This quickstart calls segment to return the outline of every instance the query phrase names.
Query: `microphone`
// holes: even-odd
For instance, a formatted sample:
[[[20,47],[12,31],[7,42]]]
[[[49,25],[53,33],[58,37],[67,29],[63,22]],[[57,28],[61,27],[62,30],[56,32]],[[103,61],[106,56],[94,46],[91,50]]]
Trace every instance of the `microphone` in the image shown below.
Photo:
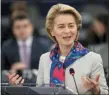
[[[70,68],[69,72],[73,77],[76,88],[78,95],[79,93],[77,86],[74,75],[75,73],[74,69],[72,68]]]

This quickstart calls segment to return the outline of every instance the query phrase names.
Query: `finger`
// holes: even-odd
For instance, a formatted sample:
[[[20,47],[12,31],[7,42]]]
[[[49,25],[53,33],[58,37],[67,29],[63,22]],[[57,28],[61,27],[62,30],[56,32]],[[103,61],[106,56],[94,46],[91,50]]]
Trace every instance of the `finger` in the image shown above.
[[[11,76],[11,74],[9,73],[7,73],[8,78],[12,77]]]
[[[22,79],[21,84],[23,84],[24,83],[24,79]]]
[[[94,87],[97,86],[97,82],[87,77],[87,78],[91,83]]]
[[[96,77],[95,81],[98,82],[100,77],[100,75],[99,73]]]
[[[86,77],[82,77],[82,78],[84,82],[85,83],[91,84],[90,83],[90,82]]]
[[[84,87],[85,89],[90,90],[95,86],[91,85],[87,84],[89,85],[85,84]]]
[[[83,87],[84,88],[88,90],[90,90],[94,87],[93,86],[92,84],[84,84]]]
[[[20,77],[16,80],[16,84],[19,84],[22,79],[22,77]]]
[[[17,82],[16,81],[19,76],[18,74],[10,80],[13,82]]]
[[[81,77],[83,85],[84,89],[86,84],[86,79],[83,77]]]
[[[84,88],[88,88],[88,89],[92,87],[91,82],[90,81],[85,78],[87,77],[82,77],[83,86]]]
[[[14,78],[16,81],[18,79],[19,75],[17,74]]]
[[[96,81],[91,79],[88,77],[87,76],[87,81],[88,79],[91,83],[96,84]]]
[[[16,73],[11,74],[7,73],[7,75],[9,79],[9,80],[13,78],[16,74]]]

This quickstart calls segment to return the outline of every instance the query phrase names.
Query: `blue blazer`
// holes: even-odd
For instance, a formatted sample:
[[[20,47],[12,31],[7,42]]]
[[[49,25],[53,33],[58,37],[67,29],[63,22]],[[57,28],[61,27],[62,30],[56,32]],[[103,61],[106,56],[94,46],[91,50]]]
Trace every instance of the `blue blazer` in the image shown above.
[[[12,64],[16,62],[19,62],[20,60],[19,52],[18,47],[18,45],[16,39],[10,39],[6,41],[5,41],[3,45],[2,44],[1,55],[1,61],[2,65],[1,63],[2,69],[10,70],[8,69],[10,69]],[[29,68],[34,69],[38,69],[39,59],[42,53],[44,53],[48,51],[48,47],[42,43],[37,38],[33,37],[33,39],[31,53],[30,65],[31,67]],[[44,49],[43,46],[43,44],[44,45]]]

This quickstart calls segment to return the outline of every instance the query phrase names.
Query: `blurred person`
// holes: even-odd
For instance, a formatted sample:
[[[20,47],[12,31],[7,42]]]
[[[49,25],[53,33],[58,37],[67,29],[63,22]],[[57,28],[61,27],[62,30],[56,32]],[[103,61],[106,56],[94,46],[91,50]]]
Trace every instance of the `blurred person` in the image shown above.
[[[14,12],[19,10],[20,11],[24,10],[23,11],[27,12],[27,9],[26,2],[22,1],[16,1],[18,2],[14,1],[16,2],[9,2],[11,3],[6,2],[1,4],[2,8],[2,12],[3,12],[1,15],[2,17],[1,21],[2,19],[1,24],[1,31],[2,29],[1,36],[2,34],[1,39],[1,46],[4,42],[5,41],[11,38],[12,36],[12,32],[11,27],[9,21],[10,23],[10,18],[11,18],[13,14],[14,13],[16,13]],[[3,14],[4,12],[5,14]],[[12,15],[10,15],[11,13]]]
[[[57,5],[53,5],[49,11],[46,18],[46,29],[51,39],[56,43],[54,47],[51,50],[51,51],[41,55],[39,65],[38,75],[36,83],[39,85],[48,84],[50,84],[50,86],[54,86],[57,84],[64,84],[65,82],[65,86],[76,92],[77,92],[76,89],[75,84],[73,80],[71,74],[70,76],[69,70],[70,68],[74,68],[75,72],[75,77],[78,89],[80,94],[99,94],[97,95],[104,94],[108,94],[108,88],[107,86],[103,68],[101,56],[98,54],[91,51],[88,51],[88,49],[84,47],[78,42],[79,32],[82,26],[82,18],[78,11],[74,8],[68,5],[64,4],[55,4]],[[8,74],[9,80],[9,82],[15,85],[19,83],[23,83],[25,79],[19,78],[19,75],[13,74]]]
[[[88,38],[87,36],[89,46],[88,47],[97,53],[99,53],[101,56],[103,60],[104,64],[103,63],[104,68],[107,68],[108,66],[108,36],[109,28],[108,30],[109,23],[108,25],[109,18],[109,14],[100,14],[96,16],[92,24],[92,28],[91,26],[89,31],[87,31],[88,33]]]
[[[14,37],[4,42],[2,48],[2,56],[1,54],[2,60],[2,69],[15,71],[19,70],[23,70],[27,68],[28,69],[38,69],[39,58],[41,54],[48,51],[48,49],[46,45],[45,48],[42,47],[43,43],[39,43],[41,42],[35,37],[33,35],[34,28],[30,19],[27,14],[28,13],[26,13],[22,11],[16,11],[16,12],[12,18],[12,29],[13,35]]]
[[[103,63],[106,79],[107,77],[107,83],[109,87],[109,73],[108,68],[109,70],[109,64],[107,63],[109,63],[108,59],[109,61],[108,57],[109,59],[108,52],[109,52],[108,49],[108,43],[109,33],[108,35],[109,31],[109,26],[108,28],[109,24],[109,15],[108,13],[107,22],[107,30],[106,39],[107,39],[106,43],[103,44],[101,49],[96,52],[99,53],[101,56],[103,60],[104,64]]]
[[[92,24],[89,29],[87,38],[88,40],[88,44],[100,44],[108,42],[107,41],[107,33],[108,31],[109,32],[108,30],[107,32],[108,23],[108,18],[109,20],[108,15],[109,14],[100,14],[96,16],[95,16],[94,20]]]

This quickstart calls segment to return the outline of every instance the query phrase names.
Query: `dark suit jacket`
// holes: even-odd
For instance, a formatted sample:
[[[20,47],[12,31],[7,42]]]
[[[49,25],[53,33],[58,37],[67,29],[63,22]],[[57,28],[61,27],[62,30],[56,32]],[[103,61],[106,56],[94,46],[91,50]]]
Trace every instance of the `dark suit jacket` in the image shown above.
[[[20,60],[19,52],[18,47],[17,41],[15,39],[11,39],[5,42],[4,43],[2,46],[2,51],[0,52],[2,52],[1,56],[2,62],[1,60],[2,64],[2,69],[4,69],[9,70],[12,64],[16,63],[14,62],[19,62]],[[29,68],[34,69],[38,69],[39,59],[42,53],[44,53],[48,51],[48,47],[43,45],[43,43],[40,43],[40,42],[37,38],[33,37],[32,47],[31,51],[32,49],[31,54],[30,65],[31,67]]]

